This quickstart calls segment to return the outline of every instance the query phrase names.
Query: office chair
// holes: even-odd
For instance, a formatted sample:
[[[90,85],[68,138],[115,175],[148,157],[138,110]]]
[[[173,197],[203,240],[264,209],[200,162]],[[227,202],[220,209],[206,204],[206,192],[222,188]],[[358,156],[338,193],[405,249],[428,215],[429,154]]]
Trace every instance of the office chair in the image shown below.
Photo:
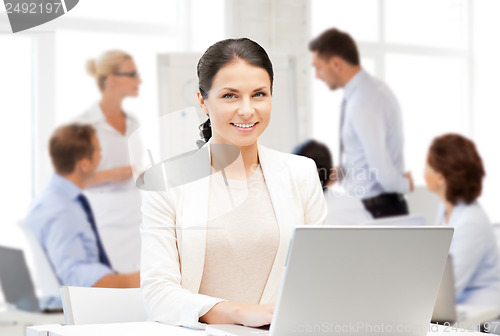
[[[21,222],[20,221],[19,226],[27,241],[29,248],[29,252],[34,262],[33,277],[39,291],[38,296],[43,299],[45,298],[58,297],[60,296],[60,283],[48,258],[42,246],[32,231]]]
[[[427,190],[426,186],[416,186],[413,192],[407,194],[406,197],[408,203],[410,215],[414,215],[418,214],[425,217],[426,225],[434,225],[440,201],[438,196],[434,193]]]
[[[148,320],[142,300],[141,292],[140,288],[107,288],[85,287],[61,286],[61,294],[65,319],[67,325],[82,324],[117,323],[130,322],[139,322]]]

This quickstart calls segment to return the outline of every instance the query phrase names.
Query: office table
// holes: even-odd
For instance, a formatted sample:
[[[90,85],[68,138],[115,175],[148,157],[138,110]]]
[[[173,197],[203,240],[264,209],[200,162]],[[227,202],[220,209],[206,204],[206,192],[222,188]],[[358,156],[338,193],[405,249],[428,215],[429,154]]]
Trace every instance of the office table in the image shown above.
[[[494,320],[498,318],[500,314],[497,307],[470,306],[466,305],[457,305],[457,318],[458,320],[457,325],[462,328],[467,329],[474,330],[478,330],[480,325],[486,322]],[[492,325],[490,329],[500,331],[500,325]]]
[[[5,336],[21,336],[25,335],[26,327],[36,325],[53,323],[56,324],[61,324],[65,322],[63,313],[56,313],[52,314],[42,313],[35,313],[18,310],[7,306],[0,306],[0,335]]]
[[[26,336],[75,336],[79,335],[84,336],[98,335],[117,336],[135,336],[139,335],[158,336],[166,336],[170,335],[181,336],[205,335],[205,330],[197,330],[180,327],[172,326],[156,322],[131,322],[129,323],[90,324],[84,325],[70,325],[66,326],[58,325],[47,325],[28,327],[26,331]]]
[[[64,326],[60,324],[40,325],[26,328],[26,336],[90,336],[94,335],[119,336],[132,336],[143,335],[160,336],[177,335],[181,336],[200,335],[205,335],[205,331],[172,326],[160,323],[152,322],[135,322],[131,323],[116,323],[102,324],[72,325]],[[445,325],[430,325],[428,335],[435,336],[441,336],[450,335],[450,333],[468,335],[472,336],[485,334],[475,331],[470,331],[476,329],[484,322],[496,319],[499,313],[497,307],[485,307],[458,305],[457,310],[459,322]],[[31,313],[24,313],[31,315]]]
[[[47,325],[28,327],[26,336],[90,336],[94,335],[119,336],[135,336],[139,335],[158,336],[167,336],[171,335],[180,336],[198,336],[205,335],[205,331],[172,326],[154,322],[132,322],[130,323],[96,324],[63,326],[59,325]],[[465,330],[460,330],[452,327],[430,324],[429,329],[428,336],[440,336],[461,335],[478,336],[486,334],[475,331]]]

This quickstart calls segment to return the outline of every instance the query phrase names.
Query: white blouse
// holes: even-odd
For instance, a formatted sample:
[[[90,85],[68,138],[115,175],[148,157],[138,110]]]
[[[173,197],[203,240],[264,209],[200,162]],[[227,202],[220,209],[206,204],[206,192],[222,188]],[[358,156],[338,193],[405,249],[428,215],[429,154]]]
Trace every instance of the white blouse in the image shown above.
[[[139,127],[138,119],[126,112],[126,130],[124,136],[119,132],[106,122],[105,116],[98,103],[96,103],[76,120],[80,122],[90,124],[96,129],[101,148],[101,153],[102,157],[99,165],[96,171],[106,170],[122,166],[130,165],[128,139],[132,133],[136,131]],[[86,189],[93,192],[99,192],[118,191],[136,189],[132,177],[126,181],[118,183],[113,183],[109,182]]]
[[[85,193],[89,199],[104,247],[114,270],[120,272],[133,272],[138,270],[140,266],[140,254],[141,242],[139,229],[142,217],[140,208],[141,204],[140,192],[135,185],[134,179],[132,177],[125,181],[114,183],[110,182],[86,188]],[[80,116],[76,121],[92,125],[96,130],[100,144],[102,157],[97,171],[106,170],[130,164],[128,138],[139,128],[139,123],[136,118],[126,113],[126,131],[124,136],[106,122],[106,118],[97,101],[93,106]]]

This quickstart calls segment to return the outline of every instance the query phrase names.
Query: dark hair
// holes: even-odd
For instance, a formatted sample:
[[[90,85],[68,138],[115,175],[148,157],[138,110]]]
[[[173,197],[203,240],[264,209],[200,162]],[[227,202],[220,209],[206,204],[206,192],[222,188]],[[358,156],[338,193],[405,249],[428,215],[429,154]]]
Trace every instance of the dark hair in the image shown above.
[[[228,39],[217,42],[208,48],[200,59],[197,66],[197,73],[199,80],[199,92],[204,99],[208,99],[208,93],[213,83],[215,77],[219,70],[232,61],[244,60],[250,64],[266,70],[270,77],[271,89],[272,94],[274,74],[272,64],[266,51],[257,43],[247,38],[239,38],[237,39]],[[200,130],[200,136],[207,142],[212,136],[210,120],[209,119],[199,126]]]
[[[304,156],[312,159],[316,164],[320,181],[324,192],[327,188],[328,183],[330,180],[330,175],[332,171],[333,167],[333,162],[332,157],[330,151],[326,145],[311,139],[306,141],[299,145],[293,150],[293,154]]]
[[[465,201],[466,204],[470,204],[480,196],[482,189],[482,180],[485,175],[482,160],[478,152],[474,143],[470,140],[458,134],[446,134],[434,139],[429,149],[427,161],[429,165],[436,171],[442,174],[446,182],[446,199],[455,206],[460,201]]]
[[[309,47],[310,51],[317,52],[320,57],[327,59],[331,58],[333,56],[338,56],[352,65],[360,65],[360,59],[358,50],[355,42],[350,35],[335,28],[332,28],[325,31],[309,43]]]
[[[92,126],[74,123],[57,128],[52,135],[49,141],[49,151],[53,166],[56,172],[64,175],[72,173],[74,171],[76,163],[83,158],[91,159],[95,149],[91,138],[96,134],[95,130]]]

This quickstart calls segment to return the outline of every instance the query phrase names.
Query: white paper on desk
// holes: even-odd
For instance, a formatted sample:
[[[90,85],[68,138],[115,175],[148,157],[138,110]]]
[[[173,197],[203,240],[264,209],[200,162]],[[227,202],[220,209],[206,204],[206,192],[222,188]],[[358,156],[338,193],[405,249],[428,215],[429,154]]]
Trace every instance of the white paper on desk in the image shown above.
[[[205,335],[205,331],[173,326],[155,322],[134,322],[130,323],[118,323],[102,324],[80,325],[60,326],[49,330],[48,336],[122,336],[135,336],[139,335],[158,336],[182,336]]]

